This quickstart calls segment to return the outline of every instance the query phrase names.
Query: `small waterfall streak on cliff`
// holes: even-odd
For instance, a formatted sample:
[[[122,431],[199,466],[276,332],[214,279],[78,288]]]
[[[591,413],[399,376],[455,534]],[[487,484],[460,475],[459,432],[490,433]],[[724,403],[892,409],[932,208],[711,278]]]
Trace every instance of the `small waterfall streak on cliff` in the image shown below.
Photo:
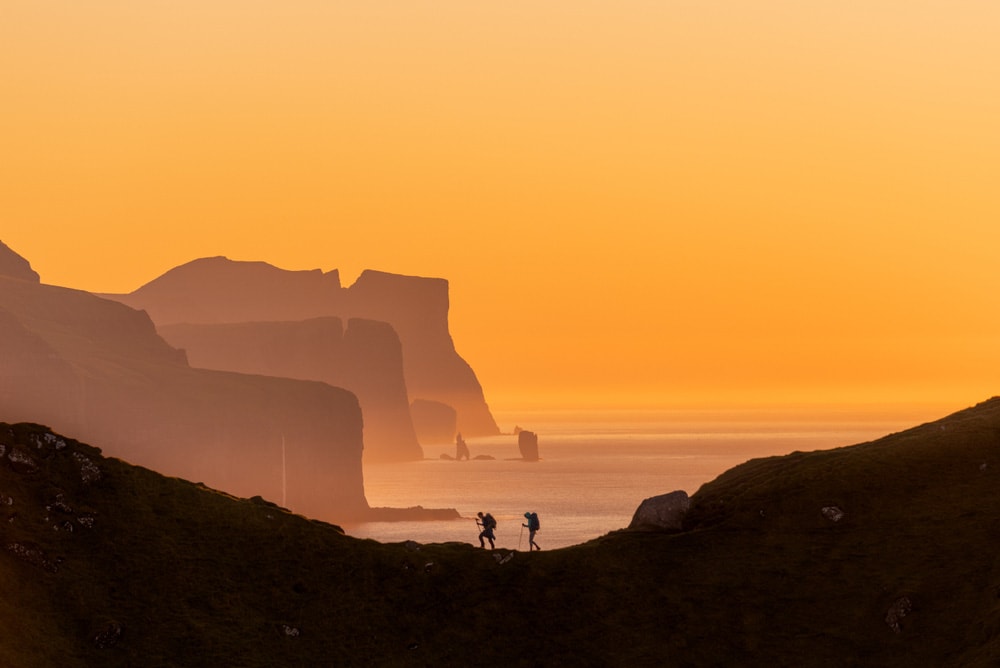
[[[287,509],[287,487],[286,464],[286,448],[285,435],[282,433],[282,507]]]

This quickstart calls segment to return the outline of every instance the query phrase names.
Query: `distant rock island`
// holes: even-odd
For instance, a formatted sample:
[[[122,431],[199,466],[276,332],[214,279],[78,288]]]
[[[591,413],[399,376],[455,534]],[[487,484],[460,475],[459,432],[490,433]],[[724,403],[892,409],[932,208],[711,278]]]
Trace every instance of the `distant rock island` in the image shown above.
[[[367,270],[348,289],[341,286],[338,271],[287,271],[262,262],[245,262],[216,257],[195,260],[173,269],[127,295],[101,295],[147,312],[166,341],[186,351],[193,366],[324,381],[356,392],[365,414],[366,446],[374,459],[414,459],[423,456],[419,445],[448,441],[459,431],[471,437],[499,434],[473,370],[457,353],[448,329],[448,282],[442,279],[405,276]],[[454,410],[454,426],[451,430],[436,416]]]

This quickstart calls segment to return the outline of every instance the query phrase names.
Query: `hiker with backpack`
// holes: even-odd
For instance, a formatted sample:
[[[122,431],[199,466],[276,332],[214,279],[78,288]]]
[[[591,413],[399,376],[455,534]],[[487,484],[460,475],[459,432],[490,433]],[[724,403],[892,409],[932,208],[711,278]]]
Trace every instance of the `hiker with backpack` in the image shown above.
[[[478,536],[481,548],[485,548],[484,538],[489,541],[491,550],[496,548],[494,543],[495,537],[494,531],[497,526],[495,518],[489,513],[484,514],[481,510],[478,515],[477,525],[483,529]]]
[[[529,529],[529,551],[542,549],[534,540],[536,532],[540,529],[540,523],[537,513],[533,512],[525,512],[524,516],[527,520],[527,524],[522,524],[522,526]]]

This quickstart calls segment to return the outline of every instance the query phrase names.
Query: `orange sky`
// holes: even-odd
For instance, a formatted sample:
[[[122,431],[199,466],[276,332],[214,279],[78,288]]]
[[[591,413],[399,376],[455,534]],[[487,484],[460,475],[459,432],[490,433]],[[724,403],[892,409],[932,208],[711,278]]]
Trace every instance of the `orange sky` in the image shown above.
[[[492,406],[746,404],[784,402],[936,402],[959,408],[1000,392],[1000,262],[1000,5],[993,0],[830,2],[561,1],[537,2],[258,0],[10,0],[0,5],[0,239],[30,260],[45,282],[100,291],[130,291],[173,266],[208,254],[268,262],[287,269],[339,268],[348,282],[364,268],[450,279],[452,330],[460,353],[475,367]]]

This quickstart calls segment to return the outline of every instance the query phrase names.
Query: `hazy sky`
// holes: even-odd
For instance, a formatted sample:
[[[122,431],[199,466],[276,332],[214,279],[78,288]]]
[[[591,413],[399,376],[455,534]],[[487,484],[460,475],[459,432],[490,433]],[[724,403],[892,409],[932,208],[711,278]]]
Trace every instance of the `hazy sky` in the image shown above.
[[[0,239],[29,259],[47,283],[100,291],[130,291],[179,263],[210,255],[268,262],[287,269],[340,269],[347,284],[364,268],[450,279],[452,331],[459,351],[476,369],[491,406],[927,400],[966,405],[1000,392],[1000,4],[993,0],[552,1],[216,0],[5,0],[0,7]]]

